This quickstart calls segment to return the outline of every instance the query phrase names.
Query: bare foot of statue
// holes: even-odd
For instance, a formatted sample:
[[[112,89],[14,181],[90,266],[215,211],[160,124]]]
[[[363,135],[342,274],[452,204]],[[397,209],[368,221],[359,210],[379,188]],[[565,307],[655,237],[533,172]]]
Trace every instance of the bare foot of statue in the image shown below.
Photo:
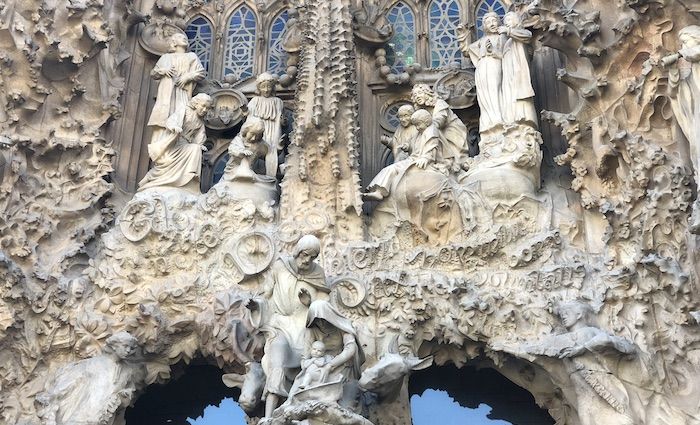
[[[384,199],[384,197],[380,192],[379,190],[376,190],[362,194],[363,199],[371,201],[380,201]]]

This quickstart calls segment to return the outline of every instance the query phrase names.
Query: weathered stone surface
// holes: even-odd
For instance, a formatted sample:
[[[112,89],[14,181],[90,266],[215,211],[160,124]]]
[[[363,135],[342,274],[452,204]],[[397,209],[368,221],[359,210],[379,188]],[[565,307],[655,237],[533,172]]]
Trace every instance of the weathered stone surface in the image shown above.
[[[290,54],[275,97],[274,77],[266,75],[260,95],[273,106],[267,127],[256,109],[244,107],[256,84],[213,75],[191,74],[176,105],[156,97],[152,88],[138,94],[169,39],[176,38],[196,12],[223,16],[223,2],[7,2],[0,7],[0,171],[0,203],[4,212],[0,225],[0,419],[7,424],[121,424],[123,411],[147,385],[168,381],[173,365],[200,357],[220,367],[226,385],[241,387],[240,405],[251,415],[264,411],[260,423],[409,424],[406,383],[411,371],[449,363],[492,367],[531,393],[559,424],[698,424],[700,341],[696,226],[697,170],[697,12],[680,1],[564,2],[557,0],[517,1],[503,23],[495,16],[485,17],[486,34],[477,40],[469,13],[459,28],[458,49],[473,57],[458,69],[424,69],[415,62],[405,74],[386,73],[387,2],[339,0],[291,1],[294,11],[282,44]],[[222,180],[207,191],[157,184],[134,195],[112,185],[123,177],[112,172],[114,125],[145,125],[153,103],[165,111],[160,128],[176,135],[174,146],[203,145],[213,139],[231,155]],[[379,141],[378,104],[411,103],[397,109],[401,127],[387,142],[395,162],[361,184],[365,147]],[[542,55],[554,48],[565,60],[556,77],[570,88],[570,108],[533,114],[535,105],[554,105],[553,95],[542,86]],[[193,115],[196,127],[164,125],[200,91],[214,97],[212,112]],[[140,129],[130,151],[121,144],[116,163],[141,163],[152,135]],[[281,146],[282,108],[293,107],[294,123],[288,146]],[[284,7],[276,0],[256,4],[260,16],[271,18]],[[273,163],[279,147],[286,153],[283,167],[261,171],[255,160]],[[567,147],[558,152],[550,124],[559,128]],[[361,186],[369,186],[366,196],[380,205],[363,204]],[[142,76],[127,93],[125,77]],[[172,173],[187,171],[172,160]]]

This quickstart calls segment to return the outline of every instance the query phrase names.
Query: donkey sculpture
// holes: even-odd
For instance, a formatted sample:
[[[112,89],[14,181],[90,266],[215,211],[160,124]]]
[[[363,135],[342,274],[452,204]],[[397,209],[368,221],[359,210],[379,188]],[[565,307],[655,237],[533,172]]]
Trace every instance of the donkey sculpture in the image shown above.
[[[388,352],[382,356],[378,362],[371,367],[364,370],[359,380],[359,384],[362,389],[377,394],[380,401],[387,402],[394,401],[398,395],[404,382],[404,378],[412,371],[425,369],[431,365],[434,357],[430,356],[422,359],[414,356],[403,356],[394,352]]]

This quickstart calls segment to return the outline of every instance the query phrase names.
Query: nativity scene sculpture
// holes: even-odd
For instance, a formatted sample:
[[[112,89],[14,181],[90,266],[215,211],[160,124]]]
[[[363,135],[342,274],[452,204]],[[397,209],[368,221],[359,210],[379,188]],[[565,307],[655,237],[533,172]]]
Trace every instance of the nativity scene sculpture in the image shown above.
[[[290,27],[279,43],[290,53],[278,98],[275,74],[211,85],[183,33],[169,36],[171,51],[147,62],[157,92],[138,163],[153,163],[133,198],[122,207],[108,198],[114,148],[95,137],[100,131],[62,137],[90,121],[60,121],[60,131],[0,138],[4,162],[2,200],[13,206],[0,226],[4,286],[0,284],[0,422],[15,425],[122,424],[122,414],[143,389],[170,381],[192,362],[205,361],[221,367],[225,385],[240,388],[239,404],[253,423],[280,425],[410,425],[409,377],[412,372],[443,365],[491,367],[525,389],[561,424],[696,424],[700,336],[695,267],[699,210],[690,171],[676,160],[678,133],[688,140],[697,164],[700,30],[686,12],[678,23],[644,2],[617,2],[614,8],[636,8],[617,27],[597,33],[610,22],[578,7],[604,4],[601,0],[554,10],[551,1],[516,2],[506,15],[484,14],[479,40],[461,36],[462,74],[474,75],[476,100],[469,84],[463,110],[443,99],[438,68],[416,73],[412,88],[357,77],[374,58],[359,42],[380,47],[392,33],[384,10],[368,3],[354,16],[351,0],[304,0],[290,16]],[[542,114],[562,129],[570,171],[550,168],[540,189],[541,138],[530,70],[530,49],[552,40],[566,42],[567,66],[577,65],[578,74],[556,73],[564,81],[587,82],[569,100],[585,92],[572,112]],[[74,112],[104,109],[73,105],[93,98],[92,87],[79,87],[80,78],[88,81],[90,57],[72,58],[69,51],[88,39],[73,44],[43,47],[35,55],[58,49],[66,69],[76,66],[82,72],[52,83],[61,89],[49,94],[32,80],[29,89],[2,93],[15,105],[6,116],[26,130],[48,109]],[[411,100],[398,109],[396,133],[383,139],[394,161],[364,182],[366,147],[381,130],[375,116],[367,120],[366,100],[377,110]],[[200,194],[203,146],[213,146],[207,161],[229,155],[219,181]],[[594,149],[604,120],[611,126],[605,157],[620,163],[601,174]],[[0,12],[0,34],[32,26],[33,11],[12,16],[11,8]],[[597,44],[629,28],[629,38],[653,32],[643,43]],[[285,102],[295,111],[288,146],[282,133]],[[657,40],[679,36],[679,51],[664,48]],[[624,80],[605,79],[609,69],[629,69]],[[50,99],[40,114],[35,104],[20,114],[40,94]],[[555,61],[537,50],[537,72]],[[26,48],[5,63],[20,70]],[[468,153],[469,135],[479,138],[479,152]],[[190,9],[214,7],[210,2],[188,2]],[[553,83],[554,71],[536,82]],[[696,202],[689,230],[687,221],[692,201]],[[44,40],[25,33],[16,40]],[[73,100],[55,108],[70,91]],[[619,103],[603,92],[605,83]]]

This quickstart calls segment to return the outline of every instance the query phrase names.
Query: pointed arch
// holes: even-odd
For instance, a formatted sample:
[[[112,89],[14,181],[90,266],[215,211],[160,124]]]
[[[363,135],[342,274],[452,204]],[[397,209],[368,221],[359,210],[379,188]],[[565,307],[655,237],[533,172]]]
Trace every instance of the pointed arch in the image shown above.
[[[505,14],[507,9],[501,1],[497,0],[481,0],[477,5],[475,14],[476,18],[476,23],[477,37],[483,36],[483,18],[486,13],[493,12],[497,13],[499,16],[503,17]]]
[[[388,60],[393,72],[399,73],[404,71],[406,66],[410,65],[415,61],[416,55],[416,15],[409,5],[402,1],[399,1],[392,6],[387,13],[387,18],[392,25],[394,31],[393,35],[388,44],[387,55]]]
[[[282,10],[272,21],[269,32],[269,36],[267,66],[267,71],[273,74],[280,75],[286,70],[286,63],[288,56],[287,52],[283,49],[282,44],[283,38],[285,34],[288,18],[289,18],[287,10]]]
[[[223,65],[223,76],[229,74],[233,74],[237,79],[242,80],[253,76],[254,72],[255,53],[257,38],[257,22],[256,15],[250,7],[244,4],[233,11],[228,21],[228,26],[226,34],[225,51]]]
[[[205,69],[208,73],[210,65],[213,40],[213,27],[210,21],[205,17],[201,15],[196,15],[190,22],[186,28],[185,32],[189,41],[189,50],[197,54]]]
[[[460,24],[460,8],[458,0],[432,0],[429,6],[429,20],[430,36],[429,40],[430,50],[430,68],[437,68],[447,66],[453,63],[461,63],[462,57],[455,31],[456,27]]]

